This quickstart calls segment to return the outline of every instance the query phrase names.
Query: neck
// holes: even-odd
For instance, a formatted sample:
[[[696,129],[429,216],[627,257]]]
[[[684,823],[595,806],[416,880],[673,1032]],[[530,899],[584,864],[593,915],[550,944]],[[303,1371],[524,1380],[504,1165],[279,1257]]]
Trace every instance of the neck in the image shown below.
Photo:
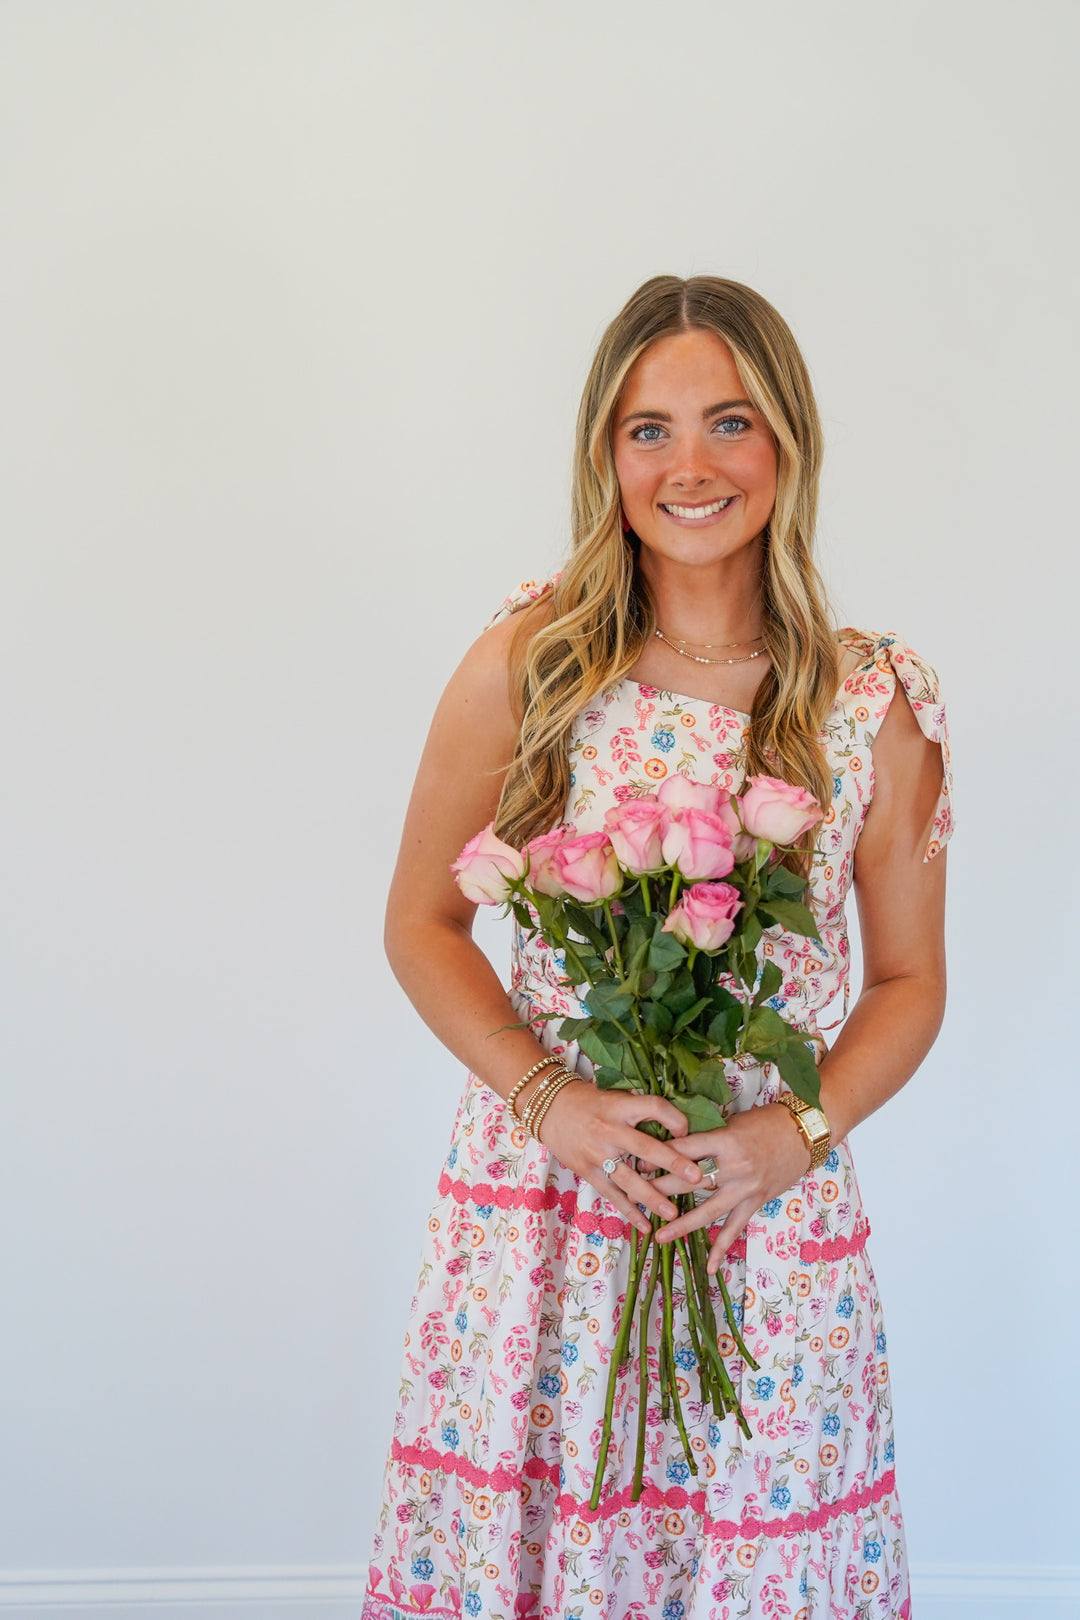
[[[662,556],[642,545],[637,562],[653,601],[658,626],[667,636],[677,636],[698,644],[748,642],[762,633],[761,581],[764,556],[761,536],[732,555],[700,567]]]

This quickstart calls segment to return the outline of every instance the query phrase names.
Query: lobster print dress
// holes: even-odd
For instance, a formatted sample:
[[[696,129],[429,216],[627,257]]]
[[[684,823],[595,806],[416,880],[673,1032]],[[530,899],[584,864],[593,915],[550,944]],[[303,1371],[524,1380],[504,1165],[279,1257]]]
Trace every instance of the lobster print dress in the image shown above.
[[[847,1140],[834,1145],[824,1165],[760,1208],[726,1258],[723,1271],[759,1372],[747,1368],[725,1335],[719,1341],[753,1436],[702,1407],[687,1323],[675,1319],[681,1397],[699,1472],[691,1475],[674,1422],[649,1407],[644,1492],[631,1501],[639,1381],[633,1359],[619,1393],[603,1494],[597,1511],[588,1507],[629,1254],[628,1227],[607,1201],[527,1135],[492,1089],[468,1074],[434,1203],[406,1334],[401,1381],[362,1620],[733,1620],[744,1616],[799,1620],[906,1620],[910,1613],[906,1548],[896,1479],[887,1341],[879,1294],[867,1251],[869,1229]],[[811,896],[822,943],[769,928],[757,949],[785,971],[773,1005],[826,1050],[821,1031],[841,1024],[849,1003],[846,906],[855,846],[873,792],[873,737],[901,686],[925,736],[941,745],[943,776],[925,860],[932,859],[952,832],[952,779],[946,718],[935,671],[898,636],[846,628],[836,635],[860,660],[841,686],[820,739],[833,769],[833,797],[816,837]],[[650,791],[672,771],[739,791],[748,714],[624,680],[598,696],[578,715],[570,746],[572,783],[564,818],[582,832],[598,830],[611,804]],[[581,1014],[556,954],[514,928],[509,995],[520,1019],[551,1010]],[[743,1057],[727,1062],[736,1110],[775,1101],[781,1084],[774,1065]],[[555,1019],[532,1024],[537,1040],[591,1077],[588,1059],[558,1037]],[[527,582],[507,598],[489,624],[546,589],[547,581]]]

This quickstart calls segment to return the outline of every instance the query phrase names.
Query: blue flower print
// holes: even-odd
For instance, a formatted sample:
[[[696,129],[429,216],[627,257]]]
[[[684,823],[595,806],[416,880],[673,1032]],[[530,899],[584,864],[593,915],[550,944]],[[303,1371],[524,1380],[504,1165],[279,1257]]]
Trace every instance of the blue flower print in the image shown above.
[[[835,1307],[837,1314],[845,1318],[850,1318],[854,1310],[854,1301],[853,1296],[849,1293],[845,1293],[839,1297]]]
[[[868,1539],[864,1542],[863,1553],[864,1559],[869,1563],[876,1563],[881,1559],[882,1553],[882,1545],[877,1539]]]
[[[434,1572],[434,1565],[431,1559],[417,1555],[411,1562],[411,1574],[414,1580],[421,1581],[429,1581]]]
[[[562,1345],[561,1356],[564,1365],[568,1367],[573,1365],[579,1359],[579,1353],[578,1346],[571,1342],[567,1342]]]
[[[791,1379],[792,1386],[797,1386],[801,1384],[805,1375],[803,1364],[799,1362],[792,1368]]]
[[[775,1391],[775,1382],[771,1377],[763,1376],[756,1380],[755,1385],[755,1391],[756,1395],[759,1400],[769,1400]]]
[[[805,1598],[808,1594],[808,1579],[807,1572],[804,1570],[800,1578],[799,1587],[799,1595]]]
[[[665,752],[669,751],[674,747],[675,737],[672,730],[661,727],[657,727],[651,737],[651,745],[658,750]]]
[[[447,1160],[447,1167],[452,1170],[457,1165],[459,1149],[455,1145],[450,1151]]]
[[[885,1353],[886,1349],[886,1336],[883,1331],[879,1331],[876,1336],[875,1344],[876,1352],[880,1355]]]
[[[771,1506],[780,1510],[786,1509],[791,1504],[791,1492],[786,1486],[778,1485],[773,1489],[770,1499]]]
[[[839,1168],[840,1161],[838,1153],[833,1149],[828,1155],[825,1161],[825,1168],[831,1173],[835,1173]]]
[[[465,1310],[463,1308],[458,1310],[454,1320],[455,1327],[459,1333],[463,1333],[467,1330],[468,1320]]]
[[[460,1437],[458,1429],[454,1423],[446,1423],[442,1429],[442,1444],[454,1452],[460,1443]]]
[[[685,1613],[685,1606],[681,1600],[673,1599],[666,1603],[662,1611],[662,1620],[682,1620]]]
[[[464,1608],[466,1613],[475,1620],[475,1617],[480,1615],[482,1606],[480,1597],[478,1592],[471,1591],[466,1594],[464,1601]]]
[[[494,1205],[490,1204],[477,1206],[477,1215],[479,1219],[487,1219],[493,1213]]]
[[[678,1366],[685,1371],[691,1371],[697,1366],[697,1359],[692,1350],[684,1346],[676,1350],[674,1358]]]
[[[683,1485],[689,1478],[689,1467],[685,1461],[677,1460],[669,1463],[666,1470],[666,1478],[674,1484]]]
[[[826,1414],[823,1420],[822,1428],[824,1434],[834,1437],[840,1433],[841,1423],[838,1413],[831,1412]]]
[[[782,1200],[779,1198],[773,1198],[766,1202],[762,1207],[762,1212],[767,1218],[772,1219],[779,1213],[782,1206]]]
[[[722,1432],[719,1426],[715,1424],[710,1424],[708,1431],[708,1439],[710,1444],[714,1446],[719,1445],[722,1437]]]
[[[738,1300],[732,1300],[732,1314],[735,1321],[738,1326],[742,1327],[744,1308],[742,1302]]]
[[[557,1373],[545,1373],[538,1379],[537,1384],[538,1391],[549,1399],[555,1399],[561,1392],[561,1381]]]
[[[595,1231],[587,1234],[586,1240],[588,1244],[597,1247],[603,1246],[605,1240],[602,1233]]]
[[[884,1459],[887,1464],[892,1464],[895,1459],[895,1447],[894,1442],[891,1438],[886,1444],[884,1450]]]

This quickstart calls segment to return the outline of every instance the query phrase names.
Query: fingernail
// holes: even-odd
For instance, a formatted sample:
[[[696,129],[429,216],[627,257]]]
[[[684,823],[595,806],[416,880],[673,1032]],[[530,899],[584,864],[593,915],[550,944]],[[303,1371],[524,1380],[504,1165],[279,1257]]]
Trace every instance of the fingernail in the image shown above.
[[[669,1205],[665,1205],[662,1212],[667,1219],[674,1219],[678,1212],[674,1206]]]

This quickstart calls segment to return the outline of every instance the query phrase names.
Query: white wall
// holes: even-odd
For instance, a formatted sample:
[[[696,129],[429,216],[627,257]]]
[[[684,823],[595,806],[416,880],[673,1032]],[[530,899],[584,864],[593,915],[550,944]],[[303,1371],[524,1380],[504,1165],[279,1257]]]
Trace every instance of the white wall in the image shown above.
[[[842,621],[903,633],[940,671],[953,729],[958,829],[950,851],[950,1000],[945,1028],[917,1078],[855,1137],[892,1343],[901,1472],[920,1616],[1080,1614],[1076,1497],[1075,1044],[1066,1008],[1076,975],[1070,812],[1076,801],[1076,418],[1075,7],[1069,0],[818,1],[363,4],[324,0],[9,0],[0,6],[2,373],[3,1033],[0,1606],[26,1613],[214,1616],[230,1597],[281,1615],[356,1616],[422,1226],[462,1076],[402,997],[381,956],[381,911],[412,773],[442,682],[507,589],[558,560],[565,532],[568,451],[577,395],[599,330],[646,275],[707,270],[753,283],[790,319],[813,372],[829,437],[820,542]]]

